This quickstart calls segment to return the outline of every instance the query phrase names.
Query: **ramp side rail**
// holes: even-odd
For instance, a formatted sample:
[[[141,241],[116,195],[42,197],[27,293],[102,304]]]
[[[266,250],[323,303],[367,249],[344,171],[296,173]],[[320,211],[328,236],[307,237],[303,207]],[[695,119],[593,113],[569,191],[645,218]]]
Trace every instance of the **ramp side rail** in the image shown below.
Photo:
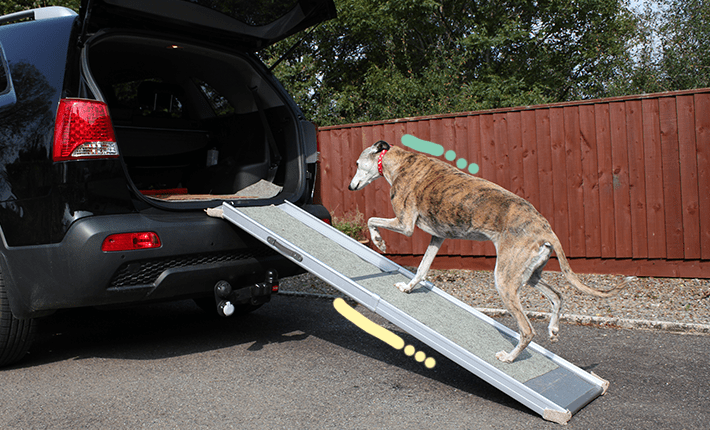
[[[414,274],[371,249],[361,244],[289,202],[267,207],[236,207],[226,202],[222,205],[223,217],[364,306],[371,311],[380,315],[440,353],[523,404],[546,419],[563,424],[575,413],[606,390],[607,382],[586,372],[535,343],[531,343],[526,350],[533,354],[537,354],[557,368],[533,380],[523,382],[509,375],[504,366],[514,368],[516,363],[502,365],[487,361],[461,346],[431,327],[381,297],[361,284],[366,280],[371,283],[379,277],[396,291],[389,279],[395,275],[411,280]],[[284,237],[288,231],[295,228],[307,235],[321,235],[328,243],[343,249],[355,260],[361,260],[373,267],[373,271],[360,276],[346,276],[298,244]],[[517,341],[519,334],[425,281],[418,288],[425,289],[431,300],[444,301],[447,306],[463,312],[470,318],[475,319],[494,329],[501,334]],[[283,218],[293,225],[278,231],[279,227],[271,224],[277,218]]]

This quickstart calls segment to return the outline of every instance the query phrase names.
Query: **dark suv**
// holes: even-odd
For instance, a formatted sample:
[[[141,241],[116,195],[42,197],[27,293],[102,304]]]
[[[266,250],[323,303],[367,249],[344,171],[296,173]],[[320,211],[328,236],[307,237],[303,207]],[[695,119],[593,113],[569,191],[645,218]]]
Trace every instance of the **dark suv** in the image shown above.
[[[216,309],[221,296],[228,296],[240,313],[265,303],[277,286],[277,278],[296,274],[301,270],[228,222],[206,216],[203,209],[228,201],[236,205],[267,205],[289,200],[321,218],[330,217],[324,207],[312,204],[317,159],[316,130],[255,53],[295,32],[336,16],[332,0],[213,1],[209,0],[83,0],[80,13],[54,6],[0,17],[0,304],[0,366],[19,360],[30,347],[37,318],[65,308],[120,304],[191,297]]]

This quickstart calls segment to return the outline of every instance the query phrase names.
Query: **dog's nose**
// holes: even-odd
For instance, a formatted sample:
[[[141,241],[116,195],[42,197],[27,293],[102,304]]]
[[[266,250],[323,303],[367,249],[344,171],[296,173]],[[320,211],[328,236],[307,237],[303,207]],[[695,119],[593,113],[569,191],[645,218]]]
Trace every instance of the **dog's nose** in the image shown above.
[[[354,191],[354,189],[352,185],[353,184],[349,184],[348,186],[348,190],[353,191]]]

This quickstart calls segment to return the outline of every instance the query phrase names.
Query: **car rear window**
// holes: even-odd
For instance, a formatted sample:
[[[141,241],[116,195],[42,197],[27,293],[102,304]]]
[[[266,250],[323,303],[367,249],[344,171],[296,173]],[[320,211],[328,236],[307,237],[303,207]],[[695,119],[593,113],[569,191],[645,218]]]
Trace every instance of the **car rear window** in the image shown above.
[[[184,108],[182,90],[178,86],[166,83],[161,78],[150,78],[118,83],[113,85],[113,89],[115,97],[121,107],[132,109],[144,116],[160,116],[178,118],[182,117]]]
[[[4,51],[0,42],[0,113],[3,113],[16,104],[16,96],[14,91],[8,63],[5,57]]]
[[[220,117],[230,115],[235,113],[235,110],[226,98],[207,83],[199,79],[195,78],[193,80],[209,103],[213,110],[216,116]]]
[[[4,52],[0,44],[0,94],[4,94],[8,92],[10,88],[7,67],[7,63],[4,56]]]

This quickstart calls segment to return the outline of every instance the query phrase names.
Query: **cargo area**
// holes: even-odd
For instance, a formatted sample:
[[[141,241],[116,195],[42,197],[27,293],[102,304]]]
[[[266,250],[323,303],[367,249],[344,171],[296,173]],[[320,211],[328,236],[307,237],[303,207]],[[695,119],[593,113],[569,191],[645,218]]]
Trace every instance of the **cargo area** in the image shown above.
[[[119,147],[128,175],[135,186],[146,197],[165,201],[208,200],[231,198],[269,199],[283,193],[295,193],[302,188],[303,167],[297,123],[287,102],[280,97],[255,61],[247,56],[227,53],[206,47],[132,35],[109,35],[95,39],[85,51],[86,59],[82,69],[90,89],[93,83],[108,104]]]

